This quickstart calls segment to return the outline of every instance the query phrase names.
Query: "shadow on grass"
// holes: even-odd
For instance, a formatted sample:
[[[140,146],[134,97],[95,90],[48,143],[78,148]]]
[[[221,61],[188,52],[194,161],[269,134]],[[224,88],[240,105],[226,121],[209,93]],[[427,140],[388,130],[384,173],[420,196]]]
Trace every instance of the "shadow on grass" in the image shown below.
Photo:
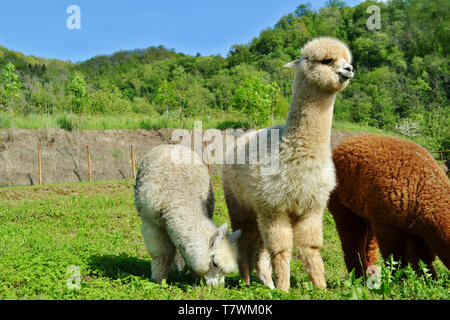
[[[94,255],[89,258],[89,267],[93,270],[97,270],[100,275],[116,280],[118,279],[122,279],[130,275],[132,275],[151,279],[151,261],[141,259],[123,254],[119,255]]]
[[[88,263],[91,270],[96,271],[97,274],[114,280],[125,279],[130,275],[144,278],[151,279],[151,262],[147,260],[141,259],[124,254],[118,255],[95,255],[90,257]],[[186,268],[181,271],[171,271],[167,280],[167,283],[171,285],[175,285],[181,289],[185,289],[186,287],[200,284],[200,281],[198,277]]]
[[[151,262],[146,259],[140,259],[123,253],[119,255],[95,255],[90,257],[88,263],[90,269],[100,276],[107,277],[114,280],[124,280],[131,275],[151,280]],[[183,291],[187,292],[194,286],[200,286],[201,282],[200,277],[186,267],[181,271],[171,271],[167,280],[167,284],[177,287]],[[247,287],[243,287],[241,277],[237,274],[231,274],[225,278],[225,287],[229,289],[240,290]],[[302,288],[302,283],[308,282],[308,278],[306,274],[300,276],[291,274],[290,280],[292,289]],[[252,272],[251,279],[251,285],[257,283],[262,284],[260,280],[256,277],[256,272]]]

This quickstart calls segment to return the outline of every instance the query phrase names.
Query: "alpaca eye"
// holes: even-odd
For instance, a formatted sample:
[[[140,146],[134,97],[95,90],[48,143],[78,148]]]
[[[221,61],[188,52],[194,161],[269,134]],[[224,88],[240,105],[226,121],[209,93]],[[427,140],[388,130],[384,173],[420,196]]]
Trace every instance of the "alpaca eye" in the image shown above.
[[[325,59],[319,62],[322,64],[323,64],[327,65],[330,64],[333,60],[334,59]]]
[[[212,261],[212,265],[214,268],[218,268],[219,266],[214,262],[216,261]]]

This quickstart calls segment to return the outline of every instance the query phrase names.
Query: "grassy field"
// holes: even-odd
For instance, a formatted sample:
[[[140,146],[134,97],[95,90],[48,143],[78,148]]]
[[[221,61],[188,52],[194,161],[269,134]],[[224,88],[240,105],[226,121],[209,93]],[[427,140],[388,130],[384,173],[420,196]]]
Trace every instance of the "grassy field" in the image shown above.
[[[61,114],[31,114],[24,116],[16,116],[14,119],[14,129],[63,129],[68,131],[81,130],[119,130],[123,129],[132,130],[138,129],[153,130],[168,128],[173,129],[177,128],[194,129],[194,121],[201,121],[202,129],[218,129],[223,130],[241,128],[248,129],[248,121],[240,114],[234,111],[211,111],[211,114],[206,114],[197,118],[190,117],[186,118],[182,121],[172,118],[168,120],[161,116],[132,113],[126,113],[118,115],[91,115]],[[437,151],[429,137],[421,135],[413,137],[409,137],[392,130],[382,129],[372,127],[366,124],[356,123],[334,119],[332,125],[333,129],[349,131],[353,131],[383,135],[394,136],[413,141],[426,148],[432,152]],[[11,122],[10,115],[4,112],[0,112],[0,129],[11,129]],[[267,126],[275,125],[284,124],[286,120],[284,119],[276,119]],[[437,158],[437,153],[433,155]]]
[[[165,118],[161,116],[147,115],[143,114],[129,113],[118,115],[89,115],[81,116],[73,114],[32,114],[25,116],[16,116],[14,119],[14,127],[17,129],[42,129],[91,130],[143,129],[178,128],[194,129],[194,121],[202,120],[202,129],[209,129],[215,128],[223,130],[230,128],[247,128],[248,124],[246,120],[239,114],[235,112],[216,112],[213,114],[204,116],[197,118],[186,118],[182,122],[176,119],[170,119],[167,123]],[[426,139],[422,136],[417,136],[412,139],[396,132],[392,131],[375,128],[367,125],[334,119],[333,124],[333,129],[352,131],[357,131],[376,134],[396,136],[414,141],[421,145],[426,146]],[[11,128],[10,115],[0,111],[0,129],[7,129]],[[284,124],[286,119],[275,119],[271,125]]]
[[[87,115],[65,114],[30,114],[26,116],[16,116],[14,119],[14,128],[19,129],[33,129],[52,128],[70,130],[104,130],[127,129],[149,129],[172,128],[183,128],[193,129],[195,120],[201,120],[203,129],[217,128],[226,129],[228,125],[246,125],[246,122],[241,121],[242,116],[235,113],[217,112],[211,115],[205,115],[198,119],[192,118],[187,118],[182,121],[171,117],[168,121],[164,117],[160,116],[132,113],[127,113],[116,115]],[[0,112],[0,129],[9,129],[12,125],[9,114]]]
[[[288,293],[268,289],[255,280],[250,287],[246,287],[237,273],[228,275],[224,287],[212,288],[206,286],[187,271],[170,273],[167,283],[156,285],[151,279],[151,260],[145,250],[140,230],[140,221],[134,209],[133,180],[118,181],[5,188],[0,190],[0,299],[247,299],[347,299],[351,298],[382,299],[449,299],[450,272],[438,260],[435,264],[439,277],[438,282],[418,276],[408,268],[402,269],[403,277],[391,272],[392,265],[384,264],[382,270],[382,287],[377,290],[369,290],[359,281],[348,276],[344,264],[339,241],[333,220],[328,212],[324,215],[324,246],[321,252],[325,263],[328,290],[315,289],[309,281],[300,261],[293,258],[291,265],[291,289]],[[216,197],[215,222],[222,223],[229,220],[219,177],[213,176]],[[66,282],[72,274],[67,272],[71,265],[79,267],[81,278],[81,289],[69,289]]]

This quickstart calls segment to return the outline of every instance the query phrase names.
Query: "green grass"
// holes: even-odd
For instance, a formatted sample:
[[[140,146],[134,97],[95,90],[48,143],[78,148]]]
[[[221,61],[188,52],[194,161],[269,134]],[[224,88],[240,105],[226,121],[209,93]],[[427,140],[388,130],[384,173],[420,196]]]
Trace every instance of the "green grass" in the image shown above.
[[[132,113],[127,113],[119,115],[87,115],[81,116],[73,114],[30,114],[26,116],[16,116],[14,120],[14,127],[17,129],[41,129],[43,128],[62,129],[70,131],[75,130],[96,130],[143,129],[147,130],[167,128],[184,128],[193,130],[195,121],[202,121],[202,129],[224,129],[248,128],[248,121],[236,112],[212,111],[211,114],[196,118],[187,118],[182,121],[172,118],[167,121],[164,117],[151,115]],[[333,122],[333,129],[371,133],[383,135],[394,136],[413,141],[424,147],[428,147],[429,143],[427,137],[419,136],[412,138],[403,135],[393,131],[380,129],[363,124],[348,122],[335,119]],[[0,129],[7,129],[11,128],[10,114],[0,112]],[[275,119],[272,125],[284,124],[286,119]]]
[[[72,114],[31,114],[24,116],[15,116],[14,121],[14,128],[19,129],[34,129],[51,128],[62,129],[70,131],[75,129],[82,130],[104,130],[127,129],[144,129],[148,130],[152,129],[169,128],[181,128],[194,129],[194,121],[201,120],[203,129],[220,128],[225,129],[234,125],[244,123],[241,116],[234,113],[216,112],[211,115],[206,115],[196,118],[187,118],[182,121],[172,118],[167,122],[165,118],[161,116],[157,116],[133,113],[128,113],[117,115],[83,115],[83,116]],[[10,115],[6,113],[0,113],[0,129],[8,129],[12,127]]]
[[[164,117],[151,115],[132,113],[128,113],[117,115],[83,115],[83,116],[72,114],[31,114],[24,116],[16,116],[14,119],[14,128],[19,129],[63,129],[68,131],[79,130],[115,130],[126,129],[130,130],[141,129],[148,130],[170,128],[184,128],[193,130],[195,121],[202,121],[202,130],[211,129],[220,129],[220,130],[241,128],[248,129],[248,121],[240,114],[234,111],[229,112],[219,111],[211,111],[211,114],[195,118],[191,117],[187,118],[182,121],[172,118],[167,121]],[[390,130],[378,129],[364,124],[348,122],[335,119],[332,124],[333,129],[371,133],[383,135],[394,136],[413,141],[424,147],[429,147],[429,138],[422,136],[418,136],[411,138]],[[0,112],[0,129],[7,129],[11,128],[10,114]],[[285,119],[275,119],[271,125],[285,124]]]
[[[247,121],[239,114],[235,112],[222,112],[218,111],[213,114],[195,118],[187,118],[181,121],[172,118],[166,123],[165,117],[133,113],[128,113],[117,115],[87,115],[81,116],[73,114],[30,114],[26,116],[16,116],[14,119],[14,127],[18,129],[30,129],[53,128],[65,129],[94,130],[129,129],[148,129],[171,128],[182,128],[193,129],[195,120],[201,120],[203,129],[217,128],[222,129],[248,127]],[[400,136],[403,136],[391,131],[374,128],[367,125],[335,120],[332,125],[334,129],[353,131]],[[0,113],[0,129],[7,129],[11,127],[10,115],[6,113]],[[285,123],[285,119],[275,119],[273,125]]]
[[[247,288],[237,273],[227,275],[224,287],[211,288],[198,281],[187,271],[170,273],[167,284],[157,285],[151,279],[151,260],[145,250],[140,230],[140,221],[134,208],[133,180],[4,188],[0,190],[0,299],[247,299],[345,299],[349,298],[392,299],[449,299],[450,272],[438,260],[435,264],[439,277],[438,282],[419,277],[408,268],[403,278],[392,277],[384,289],[377,292],[367,289],[355,279],[350,279],[344,265],[340,244],[331,215],[326,212],[324,222],[324,245],[322,253],[326,269],[328,290],[315,289],[309,281],[300,261],[294,258],[291,263],[291,290],[287,293],[276,290],[270,290],[259,283],[253,275],[253,284]],[[213,176],[216,200],[215,223],[222,223],[229,220],[219,176]],[[66,283],[70,275],[66,272],[70,265],[79,266],[81,275],[81,288],[69,290]]]
[[[167,121],[164,117],[160,116],[132,113],[126,113],[118,115],[88,115],[64,114],[31,114],[24,116],[16,116],[14,119],[14,128],[19,129],[62,129],[70,131],[75,130],[96,130],[143,129],[147,130],[167,128],[184,128],[193,130],[195,121],[202,121],[202,129],[224,129],[248,128],[248,121],[240,114],[234,111],[227,112],[221,111],[211,111],[211,114],[204,115],[196,118],[190,117],[181,121],[177,119],[171,118]],[[430,144],[426,137],[422,136],[418,136],[411,138],[398,133],[394,131],[371,127],[365,124],[348,122],[335,119],[332,124],[333,129],[371,133],[383,135],[395,136],[413,141],[426,148]],[[0,112],[0,129],[7,129],[11,128],[11,122],[9,113]],[[273,123],[268,125],[277,125],[285,123],[285,119],[275,119]]]

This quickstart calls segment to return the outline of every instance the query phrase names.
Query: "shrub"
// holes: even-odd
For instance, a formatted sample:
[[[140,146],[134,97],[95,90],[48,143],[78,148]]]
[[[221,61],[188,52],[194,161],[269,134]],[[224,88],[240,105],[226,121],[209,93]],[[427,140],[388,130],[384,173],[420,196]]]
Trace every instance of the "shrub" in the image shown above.
[[[154,116],[158,115],[158,114],[154,108],[146,99],[138,97],[135,97],[132,103],[131,104],[131,110],[132,112]]]
[[[63,116],[58,117],[57,122],[58,126],[62,129],[68,131],[73,131],[76,127],[76,122],[73,117],[71,117],[67,115],[63,115]]]
[[[5,129],[10,128],[10,119],[8,117],[0,116],[0,127],[1,129]]]
[[[246,120],[226,120],[217,124],[217,129],[221,130],[232,129],[237,129],[241,128],[242,129],[246,129],[250,128],[250,123]]]
[[[144,119],[140,122],[139,127],[139,128],[147,130],[155,130],[163,128],[167,128],[167,123],[164,119],[159,118],[155,120],[149,119]]]
[[[419,123],[409,120],[411,119],[405,118],[400,123],[396,123],[395,125],[395,129],[397,132],[409,137],[415,137],[421,134],[419,132],[420,126],[419,128]]]

